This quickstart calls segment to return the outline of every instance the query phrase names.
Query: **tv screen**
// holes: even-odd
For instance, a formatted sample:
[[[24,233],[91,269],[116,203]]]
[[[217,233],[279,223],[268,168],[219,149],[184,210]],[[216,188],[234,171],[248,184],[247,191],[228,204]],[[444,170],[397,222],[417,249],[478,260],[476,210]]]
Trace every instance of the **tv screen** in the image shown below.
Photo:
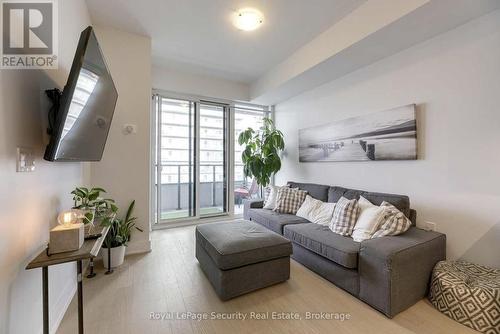
[[[118,95],[104,57],[92,27],[88,27],[81,34],[77,49],[68,80],[60,98],[59,106],[54,112],[51,133],[51,138],[46,150],[44,158],[50,161],[97,161],[101,160],[112,119]]]

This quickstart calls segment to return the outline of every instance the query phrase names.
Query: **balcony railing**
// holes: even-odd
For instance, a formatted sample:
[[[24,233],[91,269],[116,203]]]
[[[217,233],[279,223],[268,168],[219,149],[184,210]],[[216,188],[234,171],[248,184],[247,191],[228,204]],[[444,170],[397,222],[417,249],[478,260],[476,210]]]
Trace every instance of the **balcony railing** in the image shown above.
[[[168,212],[188,210],[193,201],[194,192],[191,193],[191,199],[189,194],[190,188],[189,175],[191,166],[187,164],[161,164],[162,171],[166,168],[172,170],[168,173],[162,173],[160,203],[160,211],[163,219],[168,219]],[[223,176],[223,164],[202,164],[199,171],[210,170],[207,172],[201,172],[201,178],[198,190],[201,210],[211,208],[223,207],[224,195]],[[244,186],[248,186],[247,179],[234,180],[235,185],[235,189]],[[235,164],[235,169],[244,167],[242,164]],[[172,176],[170,181],[164,181],[165,176]],[[208,179],[208,181],[203,181],[203,179]],[[191,182],[195,182],[192,178]],[[178,216],[174,214],[171,216]]]

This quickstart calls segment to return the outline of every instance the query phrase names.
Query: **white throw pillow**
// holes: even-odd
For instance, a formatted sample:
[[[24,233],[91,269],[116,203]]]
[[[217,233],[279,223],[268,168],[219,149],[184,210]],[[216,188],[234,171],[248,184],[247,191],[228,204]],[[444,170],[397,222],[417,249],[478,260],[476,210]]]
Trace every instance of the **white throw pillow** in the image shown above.
[[[263,209],[274,210],[276,206],[278,193],[279,189],[283,187],[288,187],[288,185],[284,186],[279,186],[269,185],[266,189],[266,193],[268,192],[265,203]]]
[[[296,216],[306,219],[311,221],[311,213],[317,206],[321,204],[321,201],[317,200],[313,198],[309,195],[307,195],[304,201],[298,210],[296,214]]]
[[[313,223],[321,225],[329,225],[332,218],[334,209],[335,207],[335,203],[328,203],[315,199],[309,195],[307,195],[303,203],[295,215],[308,220]]]
[[[361,196],[358,204],[360,209],[360,213],[352,234],[353,241],[360,242],[371,238],[372,236],[383,222],[385,218],[386,212],[386,207],[373,205],[373,204],[363,197]]]
[[[358,199],[358,204],[360,211],[360,213],[366,209],[372,208],[375,207],[379,207],[373,204],[368,200],[362,196],[361,195],[359,201]]]
[[[320,201],[320,204],[315,207],[310,213],[311,219],[308,219],[312,222],[321,225],[328,226],[330,222],[332,219],[336,203],[328,203]]]

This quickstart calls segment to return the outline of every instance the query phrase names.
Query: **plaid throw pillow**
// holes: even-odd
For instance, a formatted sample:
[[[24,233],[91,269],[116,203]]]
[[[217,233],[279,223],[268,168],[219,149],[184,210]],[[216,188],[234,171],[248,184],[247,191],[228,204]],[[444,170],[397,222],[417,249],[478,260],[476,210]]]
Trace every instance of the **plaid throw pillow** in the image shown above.
[[[411,226],[411,221],[400,211],[396,207],[389,203],[384,201],[381,205],[381,207],[386,207],[386,214],[385,219],[377,231],[373,234],[371,238],[374,238],[386,236],[395,236],[403,233],[407,231]]]
[[[351,200],[341,197],[337,203],[334,209],[333,213],[333,217],[330,223],[329,228],[335,233],[339,234],[343,236],[350,236],[352,233],[358,217],[359,213],[358,201],[355,199]]]
[[[305,199],[308,191],[300,190],[296,188],[281,187],[278,191],[276,206],[274,211],[281,213],[293,214],[295,215]]]
[[[270,185],[265,188],[265,203],[263,208],[265,209],[274,210],[276,206],[277,200],[278,192],[281,187],[272,185]],[[284,186],[282,187],[288,187],[288,185]]]

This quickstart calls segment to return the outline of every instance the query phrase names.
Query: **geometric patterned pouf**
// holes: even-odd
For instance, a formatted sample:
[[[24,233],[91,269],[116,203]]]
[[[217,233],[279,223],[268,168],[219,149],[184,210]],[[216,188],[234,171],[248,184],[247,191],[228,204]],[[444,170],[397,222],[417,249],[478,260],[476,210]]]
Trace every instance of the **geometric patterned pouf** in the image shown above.
[[[432,275],[429,298],[434,307],[444,314],[458,322],[477,331],[488,334],[500,334],[500,270],[491,268],[462,261],[442,261],[437,263],[433,271]]]

